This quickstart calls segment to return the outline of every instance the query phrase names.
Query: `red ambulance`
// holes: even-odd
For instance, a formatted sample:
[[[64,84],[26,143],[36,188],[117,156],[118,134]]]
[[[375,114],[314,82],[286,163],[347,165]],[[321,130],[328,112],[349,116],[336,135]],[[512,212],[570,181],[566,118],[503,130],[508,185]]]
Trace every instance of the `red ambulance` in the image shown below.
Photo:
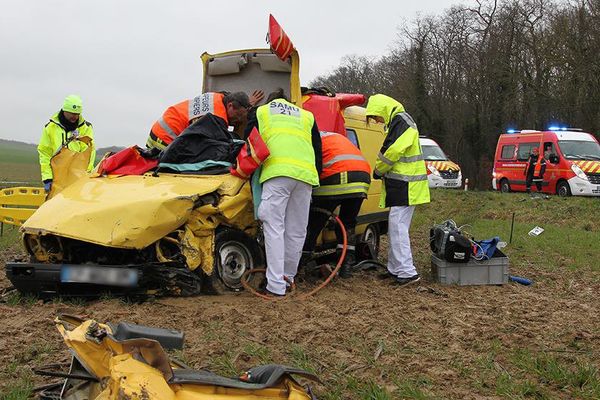
[[[600,196],[600,145],[595,137],[578,129],[558,127],[550,127],[547,131],[527,130],[516,131],[510,130],[505,134],[500,135],[496,149],[492,179],[493,188],[502,192],[525,191],[525,171],[528,158],[534,148],[538,147],[540,156],[546,158],[546,169],[543,177],[542,192],[564,196],[576,195],[589,196]],[[535,185],[530,189],[535,192]]]

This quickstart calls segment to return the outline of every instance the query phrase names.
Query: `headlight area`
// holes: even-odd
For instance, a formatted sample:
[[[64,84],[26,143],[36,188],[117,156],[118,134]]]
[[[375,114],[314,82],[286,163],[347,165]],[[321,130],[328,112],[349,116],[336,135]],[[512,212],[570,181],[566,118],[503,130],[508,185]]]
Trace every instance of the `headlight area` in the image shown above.
[[[440,176],[440,174],[438,170],[433,165],[429,164],[427,167],[432,174],[438,176]]]
[[[584,180],[588,181],[588,177],[587,176],[581,168],[575,164],[571,164],[571,169],[576,176],[581,179]]]

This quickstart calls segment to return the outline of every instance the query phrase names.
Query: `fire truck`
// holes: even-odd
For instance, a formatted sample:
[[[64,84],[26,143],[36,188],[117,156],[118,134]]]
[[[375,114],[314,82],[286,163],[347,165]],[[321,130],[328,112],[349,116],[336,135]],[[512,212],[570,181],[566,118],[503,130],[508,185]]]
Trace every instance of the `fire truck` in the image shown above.
[[[500,135],[496,148],[492,178],[492,185],[494,189],[502,192],[525,191],[525,171],[528,159],[534,148],[538,148],[540,156],[546,158],[546,169],[542,179],[542,192],[562,196],[580,195],[585,196],[600,196],[600,145],[594,136],[575,128],[557,127],[551,127],[546,131],[530,130],[510,130],[505,134]]]

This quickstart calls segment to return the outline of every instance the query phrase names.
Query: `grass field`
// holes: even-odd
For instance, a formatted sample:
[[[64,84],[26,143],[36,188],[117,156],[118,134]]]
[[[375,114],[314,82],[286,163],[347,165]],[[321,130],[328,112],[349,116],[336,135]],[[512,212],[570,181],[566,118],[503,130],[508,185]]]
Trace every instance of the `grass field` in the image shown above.
[[[23,182],[27,185],[40,185],[40,173],[37,150],[35,145],[0,139],[0,184],[3,182]]]
[[[435,190],[430,205],[417,207],[410,234],[416,266],[425,278],[420,288],[392,288],[370,273],[334,283],[307,302],[284,301],[277,304],[267,304],[244,293],[232,296],[163,299],[139,304],[108,298],[87,302],[60,299],[47,303],[14,294],[0,303],[0,318],[5,320],[0,342],[0,386],[0,399],[28,399],[34,386],[44,382],[30,372],[35,365],[66,360],[67,352],[50,321],[59,310],[103,320],[118,320],[183,329],[186,334],[186,347],[175,355],[195,368],[206,368],[225,375],[236,375],[249,366],[269,362],[289,364],[316,372],[325,383],[316,387],[318,399],[399,399],[600,399],[600,298],[600,225],[595,222],[600,210],[600,198],[566,198],[534,199],[527,195]],[[461,287],[440,285],[430,281],[428,235],[430,225],[452,219],[479,240],[496,236],[509,243],[512,214],[515,218],[512,242],[503,250],[510,258],[511,274],[527,277],[536,283],[527,287],[512,283],[502,286]],[[17,230],[8,230],[0,241],[0,260],[10,258],[19,246]],[[536,238],[527,234],[535,225],[546,230]]]
[[[41,186],[40,167],[38,161],[37,145],[14,141],[0,139],[0,188],[4,182],[21,182],[23,186]],[[108,151],[118,152],[123,147],[114,147],[102,148],[97,150],[96,162],[98,162],[103,154]],[[6,186],[14,186],[14,184],[9,184]]]

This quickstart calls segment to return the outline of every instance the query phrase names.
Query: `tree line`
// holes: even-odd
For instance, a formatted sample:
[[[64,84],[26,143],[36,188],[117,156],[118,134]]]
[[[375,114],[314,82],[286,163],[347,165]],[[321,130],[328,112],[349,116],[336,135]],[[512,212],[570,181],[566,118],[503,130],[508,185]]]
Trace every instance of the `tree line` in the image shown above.
[[[420,17],[399,30],[398,40],[387,54],[377,58],[362,56],[347,56],[330,74],[316,78],[310,85],[327,87],[335,92],[384,93],[400,101],[417,122],[420,132],[434,138],[450,156],[460,164],[466,177],[479,188],[489,188],[495,148],[499,134],[511,129],[545,129],[550,125],[577,127],[595,134],[600,129],[600,0],[557,2],[545,0],[475,0],[474,6],[456,5],[439,15]]]

